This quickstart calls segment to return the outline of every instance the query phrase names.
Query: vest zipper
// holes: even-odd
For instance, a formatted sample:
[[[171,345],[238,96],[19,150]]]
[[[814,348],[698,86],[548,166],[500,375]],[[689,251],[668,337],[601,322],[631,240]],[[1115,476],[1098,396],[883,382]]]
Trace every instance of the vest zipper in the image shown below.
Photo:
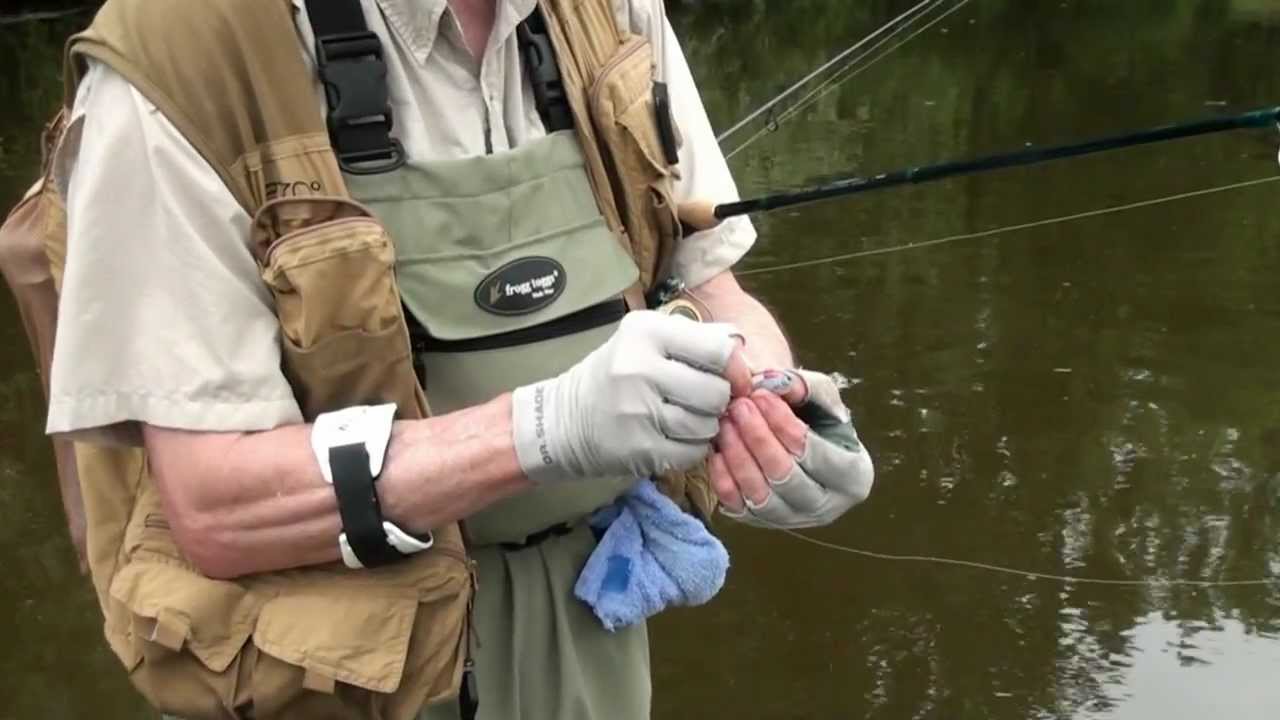
[[[293,244],[292,241],[296,239],[296,234],[304,231],[312,235],[332,226],[347,224],[357,221],[366,221],[370,219],[370,215],[353,215],[322,222],[292,230],[274,239],[268,246],[263,256],[262,267],[270,267],[277,252],[286,244]],[[308,237],[307,240],[312,243],[332,242],[331,238],[325,237],[318,240],[313,237]]]
[[[165,530],[170,530],[170,526],[167,520],[161,515],[154,513],[149,513],[144,517],[143,526],[147,528]]]

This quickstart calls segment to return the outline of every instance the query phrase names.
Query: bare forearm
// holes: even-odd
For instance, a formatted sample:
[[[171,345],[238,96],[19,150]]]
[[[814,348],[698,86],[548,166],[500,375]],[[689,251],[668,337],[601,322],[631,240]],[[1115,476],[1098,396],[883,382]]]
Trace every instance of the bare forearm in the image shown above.
[[[422,531],[462,519],[492,503],[529,487],[530,482],[521,469],[512,441],[511,418],[511,395],[505,394],[489,403],[452,413],[439,419],[402,423],[395,425],[384,474],[389,483],[379,492],[384,510],[389,519],[411,532]]]
[[[795,366],[789,344],[779,325],[767,308],[741,288],[730,272],[726,271],[699,286],[692,291],[711,311],[716,320],[733,323],[746,339],[745,353],[753,368],[789,368]]]
[[[203,572],[225,578],[338,560],[337,537],[342,528],[333,487],[324,481],[310,446],[310,426],[299,425],[253,434],[193,433],[149,427],[144,431],[153,470],[179,545]],[[511,440],[509,395],[488,403],[436,418],[395,423],[377,488],[384,516],[407,531],[417,533],[455,521],[527,486],[528,482],[519,467]]]

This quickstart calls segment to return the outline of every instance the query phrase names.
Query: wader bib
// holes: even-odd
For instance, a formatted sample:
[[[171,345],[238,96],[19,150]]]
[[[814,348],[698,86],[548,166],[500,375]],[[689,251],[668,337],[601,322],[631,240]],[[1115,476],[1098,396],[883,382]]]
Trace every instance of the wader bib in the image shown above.
[[[396,240],[396,270],[404,304],[419,326],[412,330],[414,352],[434,412],[441,414],[485,402],[516,387],[560,374],[609,339],[626,309],[620,295],[639,277],[636,265],[607,226],[594,200],[577,139],[572,132],[561,131],[495,155],[406,166],[387,174],[346,177],[351,194],[369,207]],[[500,502],[466,520],[465,527],[479,579],[474,620],[478,641],[473,645],[482,719],[648,717],[650,696],[647,637],[643,625],[611,635],[571,592],[575,581],[596,540],[583,518],[623,493],[636,478],[601,478],[545,485]],[[452,703],[425,711],[426,720],[457,716]]]

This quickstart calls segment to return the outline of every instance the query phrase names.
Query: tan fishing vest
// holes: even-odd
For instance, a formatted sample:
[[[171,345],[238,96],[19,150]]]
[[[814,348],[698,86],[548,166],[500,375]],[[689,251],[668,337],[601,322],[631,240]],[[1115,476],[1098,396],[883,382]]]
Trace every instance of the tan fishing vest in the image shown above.
[[[230,718],[251,705],[254,718],[412,718],[422,706],[455,695],[466,653],[473,578],[459,525],[435,529],[435,548],[392,567],[352,572],[338,564],[222,581],[202,577],[175,546],[141,450],[54,443],[71,527],[87,526],[86,557],[104,614],[106,638],[141,692],[160,710],[186,718]],[[290,0],[206,0],[199,2],[108,0],[90,28],[68,42],[66,96],[69,104],[87,56],[109,64],[154,103],[212,166],[253,219],[253,245],[263,278],[274,295],[282,333],[284,370],[307,420],[327,410],[374,401],[396,401],[401,419],[425,417],[429,406],[415,373],[394,265],[395,247],[383,226],[348,196],[315,95],[313,78],[298,47]],[[659,276],[680,235],[671,189],[676,170],[665,161],[652,103],[653,50],[646,39],[619,31],[609,0],[540,0],[558,57],[594,194],[605,221],[639,267],[640,283],[627,294],[634,309]],[[65,212],[45,159],[45,174],[0,229],[0,267],[14,292],[47,389],[65,244]],[[715,499],[703,472],[669,476],[659,484],[687,508],[709,518]],[[334,286],[374,288],[359,299],[326,292]],[[48,148],[59,142],[63,125],[56,121],[46,134]]]

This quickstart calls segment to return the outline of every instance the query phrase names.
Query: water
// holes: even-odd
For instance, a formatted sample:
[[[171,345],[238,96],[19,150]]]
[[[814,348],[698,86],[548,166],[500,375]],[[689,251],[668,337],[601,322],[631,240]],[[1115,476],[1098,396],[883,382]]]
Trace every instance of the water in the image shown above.
[[[879,482],[872,499],[836,525],[810,534],[836,544],[898,554],[945,556],[1040,572],[1115,579],[1238,579],[1280,575],[1280,297],[1274,290],[1280,259],[1277,183],[1063,224],[743,279],[781,317],[805,365],[842,372],[861,435],[878,460]],[[720,524],[735,562],[724,594],[709,608],[671,612],[654,624],[655,717],[830,718],[1068,718],[1144,720],[1215,717],[1249,720],[1280,717],[1280,587],[1104,587],[928,564],[862,559],[777,534]],[[1272,0],[977,0],[733,158],[744,195],[801,187],[817,179],[1059,142],[1280,102],[1280,4]],[[0,581],[0,718],[142,717],[142,711],[99,638],[96,610],[64,534],[41,424],[41,394],[9,299],[0,302],[0,554],[6,571]],[[759,219],[763,239],[743,269],[929,240],[1274,175],[1280,134],[1262,131],[1222,135],[835,201]],[[709,0],[672,8],[715,125],[726,126],[913,2]],[[26,145],[55,91],[52,63],[62,25],[0,29],[0,200],[15,197],[35,162]]]

